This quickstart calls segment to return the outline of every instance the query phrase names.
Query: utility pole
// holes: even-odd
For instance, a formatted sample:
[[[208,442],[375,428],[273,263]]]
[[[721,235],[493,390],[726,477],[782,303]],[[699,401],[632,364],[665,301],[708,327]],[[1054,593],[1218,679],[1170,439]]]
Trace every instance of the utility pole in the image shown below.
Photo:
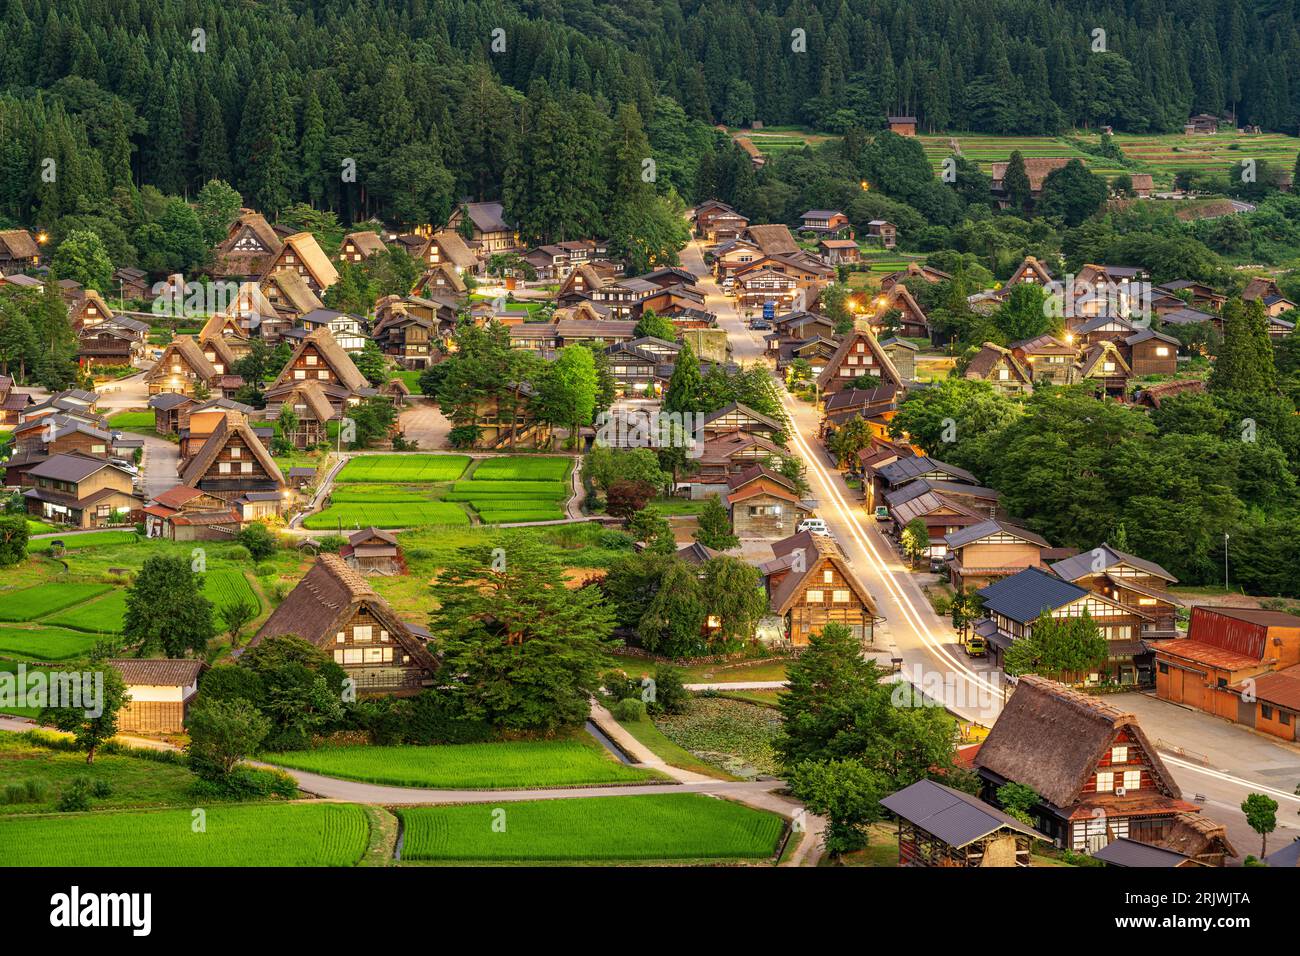
[[[1229,589],[1228,549],[1229,533],[1225,532],[1224,535],[1224,557],[1225,579],[1225,591]]]

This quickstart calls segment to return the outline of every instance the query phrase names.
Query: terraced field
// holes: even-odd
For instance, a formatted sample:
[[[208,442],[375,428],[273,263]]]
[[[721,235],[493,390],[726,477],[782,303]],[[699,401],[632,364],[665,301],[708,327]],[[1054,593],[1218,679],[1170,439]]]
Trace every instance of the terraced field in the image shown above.
[[[366,849],[370,829],[364,808],[347,804],[250,805],[205,807],[205,829],[195,832],[190,808],[141,812],[95,812],[33,817],[14,817],[0,820],[0,867],[207,866],[354,866]]]
[[[451,455],[371,455],[356,457],[348,462],[336,479],[341,482],[443,482],[452,481],[460,477],[470,461],[469,456]]]
[[[559,457],[505,456],[480,460],[472,472],[470,477],[474,482],[512,480],[539,481],[564,481],[568,476],[574,459]]]
[[[132,531],[109,530],[67,536],[63,537],[45,538],[29,541],[27,550],[29,554],[50,551],[53,541],[61,540],[65,551],[75,551],[108,546],[116,546],[135,543],[140,538]]]
[[[109,591],[113,587],[109,584],[83,583],[60,583],[43,584],[15,591],[0,592],[0,621],[28,622],[81,603]]]
[[[772,857],[785,823],[776,815],[697,793],[517,802],[498,807],[487,804],[399,809],[405,829],[402,859],[416,861],[547,861],[551,862],[744,859],[757,860]]]
[[[47,661],[63,661],[85,656],[97,642],[97,637],[90,633],[55,627],[21,627],[0,625],[0,656],[24,660]]]
[[[321,512],[304,518],[304,527],[314,530],[323,530],[341,527],[344,532],[370,526],[389,529],[431,526],[464,526],[470,524],[470,519],[464,510],[454,502],[427,501],[358,501],[333,504]]]

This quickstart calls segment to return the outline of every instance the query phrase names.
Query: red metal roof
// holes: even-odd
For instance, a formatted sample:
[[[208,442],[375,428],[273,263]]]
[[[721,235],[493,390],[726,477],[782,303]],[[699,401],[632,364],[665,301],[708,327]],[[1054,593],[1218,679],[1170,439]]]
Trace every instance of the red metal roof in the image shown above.
[[[1261,662],[1260,658],[1225,649],[1214,644],[1188,638],[1146,642],[1147,646],[1160,655],[1178,657],[1197,663],[1228,670],[1238,670],[1259,666]]]

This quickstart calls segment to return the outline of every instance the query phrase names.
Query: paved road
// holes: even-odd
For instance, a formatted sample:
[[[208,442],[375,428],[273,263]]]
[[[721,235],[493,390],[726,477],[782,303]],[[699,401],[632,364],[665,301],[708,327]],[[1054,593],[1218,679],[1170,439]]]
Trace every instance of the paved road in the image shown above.
[[[143,477],[143,491],[146,501],[177,485],[180,481],[177,469],[179,461],[179,445],[156,435],[140,435],[144,441],[144,449],[141,465]]]
[[[777,389],[794,426],[791,446],[807,464],[809,483],[819,503],[818,514],[824,518],[887,620],[876,628],[876,644],[889,655],[903,660],[903,675],[930,696],[940,699],[952,713],[991,727],[1011,689],[996,668],[968,659],[961,651],[949,622],[935,614],[916,580],[858,502],[857,493],[850,490],[815,436],[819,423],[816,408]],[[1249,792],[1267,791],[1283,806],[1278,818],[1293,827],[1300,801],[1293,793],[1297,781],[1285,773],[1278,779],[1263,778],[1252,766],[1269,757],[1283,766],[1300,752],[1251,735],[1250,745],[1235,749],[1213,767],[1203,766],[1162,748],[1162,755],[1180,787],[1190,794],[1206,794],[1213,818],[1228,825],[1230,836],[1242,853],[1257,851],[1238,807]],[[706,295],[706,308],[718,315],[719,326],[726,330],[737,362],[765,361],[763,341],[746,327],[731,299],[723,295],[705,267],[700,243],[693,240],[682,255],[683,266],[701,277],[699,287]],[[1150,736],[1191,751],[1200,750],[1215,718],[1200,714],[1157,717],[1161,709],[1175,706],[1145,697],[1152,706],[1141,720],[1161,729]]]

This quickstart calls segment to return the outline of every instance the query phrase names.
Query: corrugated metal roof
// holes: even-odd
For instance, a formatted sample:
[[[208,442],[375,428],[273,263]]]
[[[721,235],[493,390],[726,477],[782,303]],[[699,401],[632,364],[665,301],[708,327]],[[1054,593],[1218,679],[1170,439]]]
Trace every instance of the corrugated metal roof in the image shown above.
[[[1189,859],[1185,854],[1122,837],[1113,840],[1101,849],[1092,853],[1093,857],[1113,866],[1126,867],[1175,867]]]
[[[1000,829],[1007,828],[1028,836],[1046,839],[1042,835],[1005,813],[975,797],[927,779],[923,779],[881,800],[881,805],[899,817],[931,834],[951,847],[962,847]]]
[[[983,597],[985,608],[1022,623],[1033,622],[1045,610],[1055,610],[1087,595],[1088,591],[1037,568],[1029,568],[995,583],[977,591]]]

